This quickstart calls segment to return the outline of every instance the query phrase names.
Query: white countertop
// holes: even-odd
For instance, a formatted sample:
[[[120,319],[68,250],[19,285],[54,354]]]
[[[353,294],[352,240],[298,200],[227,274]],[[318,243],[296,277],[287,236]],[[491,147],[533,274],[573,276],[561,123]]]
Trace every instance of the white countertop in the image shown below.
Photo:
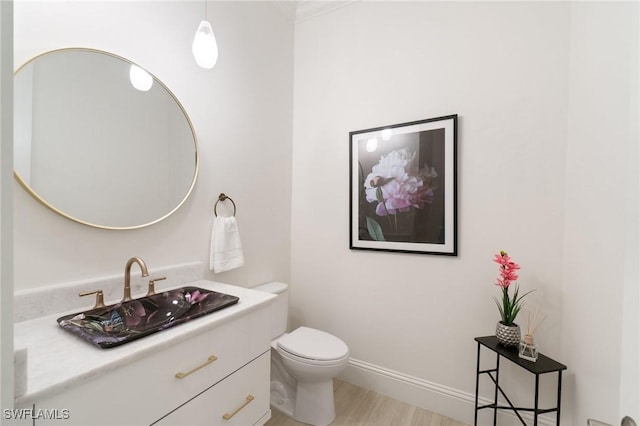
[[[221,310],[125,344],[109,349],[101,349],[62,329],[57,323],[57,318],[73,312],[64,312],[17,323],[14,326],[15,350],[27,348],[27,384],[26,393],[15,398],[16,406],[33,401],[78,385],[100,375],[143,357],[147,354],[175,344],[228,321],[254,309],[270,303],[275,299],[274,295],[236,286],[204,280],[184,284],[228,294],[239,297],[239,302]]]

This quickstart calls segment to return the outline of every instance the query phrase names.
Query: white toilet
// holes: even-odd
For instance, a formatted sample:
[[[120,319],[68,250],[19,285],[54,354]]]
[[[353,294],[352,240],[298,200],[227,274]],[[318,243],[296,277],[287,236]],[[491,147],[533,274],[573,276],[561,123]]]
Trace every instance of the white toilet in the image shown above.
[[[317,426],[330,425],[335,418],[335,411],[333,389],[333,379],[346,367],[349,357],[349,349],[343,341],[328,333],[308,327],[300,327],[290,333],[286,333],[288,309],[288,285],[280,282],[273,282],[253,288],[256,290],[276,294],[278,299],[271,305],[272,348],[271,353],[271,406],[297,421]]]

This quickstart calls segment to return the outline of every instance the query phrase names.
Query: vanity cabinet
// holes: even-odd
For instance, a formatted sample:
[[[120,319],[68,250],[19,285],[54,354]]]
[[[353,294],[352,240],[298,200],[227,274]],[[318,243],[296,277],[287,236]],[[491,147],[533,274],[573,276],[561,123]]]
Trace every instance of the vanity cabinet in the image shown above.
[[[140,345],[141,350],[131,355],[130,347],[126,355],[136,357],[108,371],[102,369],[93,377],[75,386],[68,386],[61,392],[44,398],[22,401],[19,407],[43,410],[46,416],[59,418],[36,418],[34,425],[122,426],[133,425],[191,426],[202,425],[245,425],[262,424],[269,419],[270,320],[268,306],[262,306],[184,338],[176,338],[160,349],[145,345],[147,338],[121,346]],[[73,345],[69,350],[68,362],[73,363]],[[160,333],[179,332],[180,326]],[[120,348],[96,349],[96,351],[116,351]],[[222,416],[234,414],[227,420]],[[57,368],[64,369],[66,365],[58,365]],[[72,342],[85,345],[85,341]]]

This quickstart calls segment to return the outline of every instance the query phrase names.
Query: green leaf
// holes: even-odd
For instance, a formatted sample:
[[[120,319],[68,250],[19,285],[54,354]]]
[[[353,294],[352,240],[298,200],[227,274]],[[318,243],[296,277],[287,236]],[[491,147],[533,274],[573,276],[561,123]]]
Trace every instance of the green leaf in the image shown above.
[[[508,294],[508,289],[503,289],[503,309],[500,309],[502,315],[504,312],[503,318],[505,323],[510,324],[514,322],[518,314],[521,310],[523,306],[523,298],[534,290],[524,293],[526,294],[519,295],[519,286],[515,283],[513,296],[510,298]]]
[[[503,307],[498,300],[498,299],[494,297],[494,300],[499,310],[501,319],[504,322],[506,319]]]
[[[373,219],[367,216],[366,219],[367,225],[367,229],[372,239],[376,241],[385,241],[385,240],[381,226]]]

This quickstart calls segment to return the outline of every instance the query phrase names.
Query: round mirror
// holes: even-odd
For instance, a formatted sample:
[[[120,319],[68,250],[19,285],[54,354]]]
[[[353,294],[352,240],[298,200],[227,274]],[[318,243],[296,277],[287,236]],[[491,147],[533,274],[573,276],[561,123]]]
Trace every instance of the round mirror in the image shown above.
[[[45,53],[29,61],[16,71],[14,83],[14,174],[19,183],[36,199],[57,213],[82,224],[108,229],[135,229],[155,223],[167,217],[183,204],[194,187],[198,170],[197,140],[191,122],[181,104],[163,83],[146,71],[124,58],[105,52],[86,49],[62,49]]]

